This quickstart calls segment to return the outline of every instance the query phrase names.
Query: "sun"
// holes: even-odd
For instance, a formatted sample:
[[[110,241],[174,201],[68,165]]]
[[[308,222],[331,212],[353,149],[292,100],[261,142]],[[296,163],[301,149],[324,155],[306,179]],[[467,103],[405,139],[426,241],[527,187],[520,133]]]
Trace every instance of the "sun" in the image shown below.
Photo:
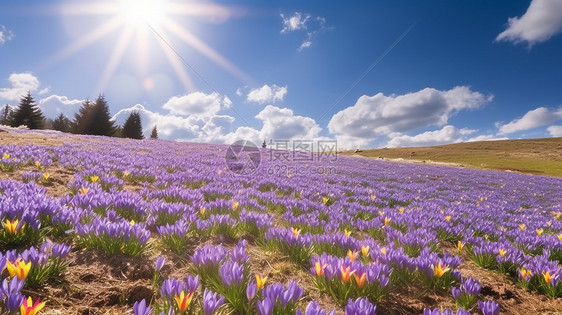
[[[125,25],[130,27],[137,28],[149,26],[152,27],[159,26],[166,17],[167,11],[169,4],[167,1],[161,0],[118,0],[118,15]]]
[[[81,1],[73,0],[60,7],[61,16],[65,18],[88,17],[98,16],[106,18],[94,24],[91,30],[84,33],[75,41],[69,43],[48,60],[47,64],[54,64],[98,41],[113,34],[117,35],[116,40],[108,52],[106,65],[101,71],[101,75],[97,85],[96,91],[103,91],[110,81],[123,59],[136,59],[136,67],[137,75],[146,82],[153,61],[159,61],[154,56],[157,52],[151,46],[158,45],[186,91],[196,91],[195,87],[187,70],[195,71],[186,61],[191,56],[178,49],[178,41],[185,43],[245,83],[252,81],[245,73],[189,30],[183,23],[193,17],[208,19],[214,21],[227,21],[231,15],[229,8],[212,3],[198,3],[182,0],[85,0]],[[151,85],[143,85],[148,89]]]

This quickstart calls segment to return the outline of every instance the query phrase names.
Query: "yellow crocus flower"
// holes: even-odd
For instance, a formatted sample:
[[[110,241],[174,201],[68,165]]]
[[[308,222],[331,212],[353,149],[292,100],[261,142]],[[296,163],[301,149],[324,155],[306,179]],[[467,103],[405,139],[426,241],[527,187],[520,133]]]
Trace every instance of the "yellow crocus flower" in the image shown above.
[[[363,245],[361,249],[361,252],[363,256],[367,257],[369,254],[370,247],[367,245],[368,246]]]
[[[291,226],[291,230],[294,236],[297,237],[300,235],[301,229],[296,229],[292,227]]]
[[[267,276],[263,277],[261,277],[257,274],[255,275],[256,279],[256,285],[258,289],[260,289],[264,286],[267,279]]]
[[[29,298],[26,300],[24,299],[20,307],[20,313],[23,315],[35,315],[39,313],[45,305],[46,302],[40,302],[40,298],[39,300],[38,298],[34,304],[33,301],[31,297],[27,297]]]
[[[6,262],[6,268],[8,271],[11,277],[17,276],[18,279],[22,280],[26,278],[30,270],[31,266],[31,262],[26,263],[20,258],[13,263],[9,261]]]
[[[390,223],[392,219],[388,217],[385,217],[384,225],[386,226],[390,224],[388,223]]]
[[[443,276],[446,272],[450,270],[450,268],[449,267],[445,265],[443,269],[443,267],[440,262],[439,262],[438,266],[435,266],[434,269],[434,275],[439,278]]]

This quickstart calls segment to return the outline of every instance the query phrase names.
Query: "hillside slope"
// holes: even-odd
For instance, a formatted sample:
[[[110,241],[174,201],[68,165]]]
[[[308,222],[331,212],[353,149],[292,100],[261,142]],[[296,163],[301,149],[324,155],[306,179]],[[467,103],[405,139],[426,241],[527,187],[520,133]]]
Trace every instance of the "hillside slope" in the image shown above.
[[[449,163],[453,166],[484,169],[507,170],[531,174],[562,177],[562,138],[507,140],[472,142],[426,147],[393,148],[373,149],[365,150],[361,152],[347,151],[340,153],[343,155],[373,158],[382,158],[392,160],[401,159],[412,162],[443,163]]]

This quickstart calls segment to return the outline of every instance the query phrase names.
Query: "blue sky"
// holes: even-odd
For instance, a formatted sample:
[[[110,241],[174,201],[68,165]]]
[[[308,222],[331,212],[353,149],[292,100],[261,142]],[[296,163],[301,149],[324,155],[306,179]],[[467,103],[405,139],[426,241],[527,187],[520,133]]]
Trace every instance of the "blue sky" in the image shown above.
[[[156,124],[163,139],[231,143],[238,139],[308,140],[337,139],[340,148],[432,145],[464,141],[562,136],[562,0],[503,1],[404,1],[194,1],[150,0],[62,1],[8,1],[0,3],[0,104],[17,105],[22,94],[30,90],[46,116],[53,118],[62,112],[71,118],[85,99],[104,94],[118,123],[122,123],[133,109],[141,112],[146,133]]]

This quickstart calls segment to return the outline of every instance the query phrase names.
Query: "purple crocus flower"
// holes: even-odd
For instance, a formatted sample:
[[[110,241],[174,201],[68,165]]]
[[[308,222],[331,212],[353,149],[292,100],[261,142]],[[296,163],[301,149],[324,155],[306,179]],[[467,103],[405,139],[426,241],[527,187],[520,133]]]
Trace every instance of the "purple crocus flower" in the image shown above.
[[[452,310],[446,308],[442,310],[438,308],[433,309],[433,310],[425,308],[424,309],[423,315],[470,315],[470,312],[459,308],[455,314]]]
[[[224,283],[229,286],[233,285],[239,285],[243,281],[244,273],[244,265],[242,265],[237,262],[227,261],[219,268],[219,273],[221,276]]]
[[[246,254],[246,249],[245,247],[247,243],[246,240],[242,240],[237,244],[236,248],[233,249],[231,253],[231,259],[236,262],[242,264],[247,262],[249,258]]]
[[[467,278],[462,284],[460,288],[462,291],[470,295],[476,296],[480,294],[481,286],[477,279],[471,278]]]
[[[60,244],[54,243],[51,249],[52,253],[52,257],[56,258],[60,258],[63,259],[67,257],[70,251],[71,247],[72,246],[64,244]]]
[[[256,294],[257,290],[257,285],[254,283],[252,283],[248,285],[246,290],[246,294],[248,301],[252,301]]]
[[[226,249],[220,245],[216,246],[209,245],[205,245],[205,246],[201,248],[196,250],[191,258],[192,262],[197,266],[203,266],[201,265],[209,266],[213,265],[216,266],[226,257],[228,253]]]
[[[301,315],[326,315],[326,314],[330,315],[334,315],[335,313],[335,309],[333,309],[330,313],[326,313],[326,310],[322,309],[318,303],[314,300],[307,305],[307,306],[305,310],[305,313],[303,314],[301,310],[297,310],[297,314]]]
[[[134,315],[149,315],[152,311],[150,304],[147,307],[146,302],[144,298],[143,300],[139,302],[137,301],[134,303],[133,308]]]
[[[459,298],[461,294],[462,290],[456,287],[452,287],[452,289],[451,289],[453,297],[455,300]]]
[[[160,291],[160,295],[164,298],[170,299],[177,295],[179,295],[184,289],[184,283],[176,279],[171,278],[173,279],[167,279],[163,281]]]
[[[270,300],[270,299],[266,297],[263,301],[258,301],[257,304],[257,308],[260,315],[271,315],[273,314],[273,310],[274,302]]]
[[[194,292],[198,289],[200,282],[200,280],[199,275],[195,276],[195,277],[191,275],[187,275],[185,279],[185,288],[186,288],[188,292]]]
[[[483,314],[484,315],[495,315],[499,314],[500,308],[499,304],[493,301],[478,301],[478,305]]]
[[[292,280],[291,280],[288,285],[288,286],[287,290],[280,295],[279,298],[281,304],[284,308],[289,302],[295,302],[301,297],[304,292],[304,289],[299,287],[296,281]]]
[[[24,297],[20,292],[24,284],[24,280],[20,280],[14,277],[8,284],[8,279],[4,279],[2,286],[2,291],[5,298],[4,304],[9,311],[13,313],[17,312],[24,299]]]
[[[225,297],[211,291],[207,289],[205,289],[203,296],[203,307],[204,315],[211,315],[224,303]]]
[[[371,303],[368,299],[364,298],[358,298],[354,301],[351,299],[349,299],[348,303],[345,308],[345,314],[348,315],[375,315],[376,313],[376,306]]]
[[[165,263],[165,257],[161,256],[160,256],[156,259],[155,264],[155,271],[159,272],[161,270]]]

